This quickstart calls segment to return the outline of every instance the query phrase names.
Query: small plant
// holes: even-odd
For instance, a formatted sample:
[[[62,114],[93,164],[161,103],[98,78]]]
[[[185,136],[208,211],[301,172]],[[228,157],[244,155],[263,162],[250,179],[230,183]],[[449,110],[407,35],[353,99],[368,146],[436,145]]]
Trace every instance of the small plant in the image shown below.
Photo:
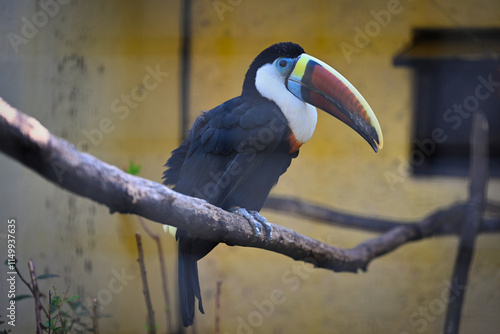
[[[58,294],[57,290],[55,286],[48,292],[48,307],[46,308],[42,305],[41,298],[47,297],[39,291],[38,281],[58,277],[60,276],[56,274],[44,274],[36,277],[32,260],[29,260],[29,268],[31,280],[31,284],[25,279],[16,267],[15,269],[20,279],[30,290],[31,294],[19,294],[13,299],[17,302],[26,299],[35,299],[35,309],[37,317],[36,330],[37,334],[47,333],[50,334],[81,333],[97,333],[97,317],[96,312],[92,313],[80,302],[79,295],[74,295],[68,298],[69,286],[65,290],[64,294]],[[46,319],[42,321],[42,312]]]
[[[139,174],[141,169],[141,165],[139,164],[134,164],[134,162],[130,160],[128,168],[125,171],[129,174],[133,175],[137,175]]]
[[[53,287],[53,293],[49,290],[49,307],[47,321],[41,326],[43,331],[50,333],[65,333],[76,332],[74,333],[92,332],[92,328],[88,327],[86,323],[91,316],[90,312],[83,306],[79,300],[79,296],[77,295],[67,298],[69,287],[65,291],[64,295],[58,295],[55,287]]]

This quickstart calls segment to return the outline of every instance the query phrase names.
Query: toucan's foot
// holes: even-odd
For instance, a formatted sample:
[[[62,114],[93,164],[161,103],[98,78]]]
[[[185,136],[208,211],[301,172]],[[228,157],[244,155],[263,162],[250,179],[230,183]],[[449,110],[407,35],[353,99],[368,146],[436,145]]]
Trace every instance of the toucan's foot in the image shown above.
[[[272,228],[270,224],[267,219],[258,212],[256,211],[248,211],[256,221],[260,223],[262,225],[266,232],[266,237],[268,240],[272,240]]]
[[[272,228],[266,218],[261,215],[256,211],[250,210],[243,208],[234,208],[229,211],[236,214],[237,214],[247,219],[247,220],[254,229],[256,237],[261,235],[261,228],[265,230],[266,234],[266,238],[270,240],[272,239]]]
[[[229,211],[245,218],[255,230],[255,236],[260,236],[261,234],[261,229],[260,225],[261,225],[259,221],[255,219],[251,212],[255,212],[253,211],[249,211],[244,208],[231,208]]]

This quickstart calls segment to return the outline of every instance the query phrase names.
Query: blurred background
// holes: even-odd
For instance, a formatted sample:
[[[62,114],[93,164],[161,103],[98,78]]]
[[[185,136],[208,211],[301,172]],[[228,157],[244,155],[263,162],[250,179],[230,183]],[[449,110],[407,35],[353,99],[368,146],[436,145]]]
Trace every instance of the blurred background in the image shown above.
[[[317,130],[271,194],[297,197],[321,205],[369,217],[383,217],[406,221],[419,219],[444,206],[467,199],[467,171],[456,167],[459,160],[467,166],[467,146],[463,147],[448,161],[446,148],[438,149],[430,144],[420,154],[418,144],[429,138],[438,126],[451,145],[468,139],[472,111],[482,108],[497,124],[499,94],[498,35],[493,28],[500,28],[500,2],[458,0],[296,1],[194,0],[186,12],[181,1],[97,1],[63,0],[18,1],[0,1],[0,96],[16,108],[36,118],[54,134],[108,163],[127,170],[130,163],[141,165],[139,176],[161,183],[162,167],[182,138],[182,110],[187,112],[188,127],[200,113],[240,94],[244,75],[253,58],[271,43],[293,41],[343,74],[364,95],[379,119],[385,137],[383,150],[376,155],[357,133],[320,111]],[[214,331],[216,281],[222,280],[221,333],[442,333],[446,308],[442,294],[447,295],[458,239],[448,235],[408,244],[373,262],[366,273],[335,273],[301,264],[281,255],[261,250],[220,245],[198,264],[206,315],[196,314],[196,325],[185,332],[209,333]],[[91,297],[97,297],[101,316],[99,323],[102,333],[146,333],[146,317],[134,233],[143,230],[134,216],[110,214],[107,208],[61,189],[6,156],[0,154],[0,252],[5,255],[5,225],[9,218],[16,218],[16,253],[20,270],[28,277],[27,261],[33,258],[38,274],[53,273],[61,277],[40,281],[42,293],[55,288],[60,295],[69,287],[68,296],[78,295],[87,307]],[[500,246],[498,234],[479,235],[462,317],[461,333],[496,333],[500,332]],[[261,213],[271,221],[338,247],[349,248],[377,234],[325,225],[264,209]],[[143,233],[147,270],[159,332],[166,330],[156,245]],[[177,315],[176,287],[177,243],[159,224],[148,222],[149,228],[162,235],[173,311]],[[11,333],[35,332],[35,317],[32,299],[17,302],[17,322]],[[186,104],[181,103],[182,43],[190,42],[190,68]],[[500,201],[500,179],[492,177],[487,193],[490,201]],[[283,292],[283,299],[267,313],[261,308],[277,289]],[[491,125],[491,155],[499,158],[498,124]],[[442,76],[439,68],[457,68],[465,64],[467,75]],[[0,308],[3,321],[7,294],[2,276]],[[456,104],[465,105],[463,113],[447,110]],[[453,29],[450,39],[439,34],[439,29]],[[29,293],[18,279],[18,294]],[[492,160],[492,173],[499,173],[498,163]],[[418,36],[416,27],[432,30]],[[480,73],[469,68],[483,62]],[[434,165],[434,153],[443,155]],[[480,99],[474,89],[479,85],[482,94]],[[447,123],[444,116],[456,117]],[[183,34],[182,25],[191,27]]]

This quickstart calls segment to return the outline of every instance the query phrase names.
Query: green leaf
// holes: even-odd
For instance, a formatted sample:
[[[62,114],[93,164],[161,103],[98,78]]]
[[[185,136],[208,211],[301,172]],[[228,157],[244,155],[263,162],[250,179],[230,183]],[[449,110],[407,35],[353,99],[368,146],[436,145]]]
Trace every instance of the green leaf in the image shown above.
[[[141,169],[141,165],[139,164],[134,164],[133,160],[132,162],[131,160],[129,163],[129,166],[126,172],[132,175],[137,175],[139,174]]]
[[[51,314],[58,310],[59,306],[60,304],[61,306],[61,297],[59,296],[55,296],[51,298],[50,312]]]
[[[50,324],[48,320],[45,322],[45,326],[46,328],[50,328],[51,330],[55,328],[56,328],[56,319],[51,319],[50,322]]]
[[[82,303],[78,300],[74,301],[67,301],[67,303],[74,312],[76,312],[76,310],[80,308],[85,309],[85,308]]]
[[[47,273],[49,274],[44,274],[37,277],[38,280],[46,279],[56,277],[60,277],[59,275],[55,274]]]
[[[66,299],[67,304],[69,302],[71,302],[79,298],[79,296],[77,295],[75,295],[73,296],[68,299]]]
[[[62,317],[67,318],[71,318],[71,317],[68,313],[67,311],[61,311],[60,314]]]
[[[19,301],[24,299],[33,298],[33,296],[29,294],[21,294],[23,295],[18,295],[12,300]]]
[[[86,311],[80,311],[82,312],[77,312],[76,315],[82,317],[84,317],[89,316],[90,318],[90,312]]]

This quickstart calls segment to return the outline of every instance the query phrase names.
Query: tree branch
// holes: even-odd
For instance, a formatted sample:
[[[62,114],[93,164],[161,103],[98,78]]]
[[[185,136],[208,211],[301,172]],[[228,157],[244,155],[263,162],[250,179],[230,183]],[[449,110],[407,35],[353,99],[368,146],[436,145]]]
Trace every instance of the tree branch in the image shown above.
[[[96,297],[92,297],[92,315],[93,329],[93,333],[95,334],[99,334],[98,319],[98,313],[97,309],[98,305],[98,301]]]
[[[41,305],[40,298],[40,293],[38,287],[37,278],[33,261],[31,258],[28,262],[28,266],[31,280],[32,284],[34,300],[35,305],[36,327],[37,334],[42,334],[41,323],[41,315],[40,311],[42,307]]]
[[[447,210],[441,210],[416,224],[404,224],[393,227],[384,234],[347,250],[333,247],[275,224],[271,224],[273,229],[273,240],[267,240],[263,237],[255,236],[253,229],[244,218],[209,204],[205,201],[180,194],[160,184],[125,173],[119,169],[103,162],[88,154],[77,151],[73,145],[53,135],[36,120],[16,110],[0,99],[0,150],[57,185],[85,197],[107,206],[111,212],[136,214],[153,221],[178,227],[202,238],[232,245],[260,248],[283,254],[294,259],[313,263],[315,266],[332,270],[356,272],[360,269],[365,270],[372,259],[391,251],[407,242],[430,236],[440,229]],[[453,207],[448,210],[458,210]]]
[[[163,296],[164,294],[164,304],[165,302],[164,310],[166,314],[166,322],[167,333],[169,334],[173,333],[172,319],[171,314],[171,307],[169,293],[168,289],[167,272],[165,261],[163,255],[163,251],[160,236],[152,231],[148,226],[148,225],[142,217],[138,217],[139,222],[150,238],[154,240],[157,246],[158,257],[159,261],[161,277]]]
[[[363,217],[353,214],[347,213],[313,204],[297,198],[270,196],[266,201],[264,207],[268,209],[291,215],[298,215],[310,219],[316,220],[329,225],[380,233],[384,233],[396,227],[411,225],[420,223],[423,220],[400,222],[388,219]],[[433,232],[433,236],[442,235],[457,234],[461,233],[462,218],[465,213],[466,203],[457,203],[432,219],[440,219],[439,227]],[[500,217],[488,217],[489,214],[498,215],[499,211],[499,204],[488,203],[485,214],[482,220],[478,232],[500,232]]]
[[[474,115],[470,143],[471,141],[471,159],[469,193],[469,200],[466,207],[457,255],[452,277],[452,286],[450,290],[449,303],[446,317],[444,334],[455,334],[459,332],[462,307],[467,287],[469,271],[474,252],[476,235],[480,225],[482,212],[486,206],[486,195],[489,171],[488,148],[488,122],[485,114],[481,111],[477,111]]]
[[[156,334],[156,326],[154,316],[154,311],[152,305],[148,283],[147,277],[147,273],[145,265],[144,253],[143,251],[141,234],[137,231],[135,235],[136,237],[136,241],[138,249],[138,257],[137,261],[139,262],[142,283],[143,285],[143,292],[145,299],[146,306],[147,312],[147,323],[148,333],[152,334]]]

